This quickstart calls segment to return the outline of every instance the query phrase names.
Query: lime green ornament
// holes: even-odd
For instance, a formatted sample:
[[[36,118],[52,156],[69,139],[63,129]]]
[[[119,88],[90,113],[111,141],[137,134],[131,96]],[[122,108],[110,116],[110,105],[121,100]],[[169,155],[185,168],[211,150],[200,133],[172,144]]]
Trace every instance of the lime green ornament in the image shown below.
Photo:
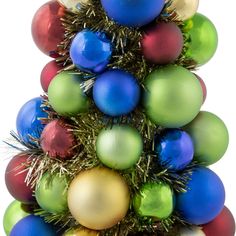
[[[147,183],[143,185],[140,191],[140,193],[136,194],[133,201],[133,205],[136,212],[138,214],[143,217],[155,217],[159,219],[164,219],[168,217],[172,214],[174,206],[174,202],[173,193],[169,185],[168,185],[161,182],[159,183]]]
[[[212,58],[216,51],[218,44],[218,36],[217,31],[214,25],[208,18],[201,14],[197,13],[192,17],[192,18],[186,21],[185,20],[186,30],[189,36],[189,41],[187,45],[188,49],[186,55],[186,56],[191,58],[196,61],[199,66],[200,66],[206,63]]]
[[[3,219],[3,224],[4,230],[7,236],[11,234],[10,233],[15,224],[19,221],[30,214],[27,212],[26,211],[23,204],[20,202],[16,200],[15,200],[8,206],[5,212]]]
[[[152,122],[158,125],[168,128],[177,128],[185,125],[193,120],[199,112],[203,102],[203,94],[201,86],[199,82],[196,78],[193,73],[180,66],[170,65],[165,67],[155,70],[149,74],[145,81],[144,105],[146,113]]]
[[[195,154],[195,160],[207,166],[215,163],[221,159],[226,151],[228,146],[229,140],[229,135],[226,127],[223,121],[214,114],[208,112],[202,111],[198,115],[192,122],[183,128],[183,129],[189,133],[192,139],[194,144]]]
[[[88,110],[89,104],[87,96],[84,93],[81,87],[81,85],[82,81],[80,76],[75,74],[73,74],[73,72],[66,71],[68,72],[62,72],[56,76],[54,78],[50,84],[48,90],[48,96],[49,102],[52,107],[55,111],[61,115],[66,116],[75,116]]]
[[[114,169],[122,170],[127,169],[133,166],[137,163],[140,158],[143,148],[143,143],[142,138],[140,134],[136,129],[126,125],[116,125],[109,129],[105,129],[100,132],[97,138],[96,145],[96,151],[97,155],[102,163],[107,166]]]
[[[36,189],[35,194],[37,202],[40,206],[43,209],[48,212],[53,213],[62,213],[67,210],[67,194],[68,182],[66,177],[62,175],[63,176],[59,176],[59,174],[56,174],[52,176],[49,175],[49,173],[45,173],[41,179],[37,188]]]

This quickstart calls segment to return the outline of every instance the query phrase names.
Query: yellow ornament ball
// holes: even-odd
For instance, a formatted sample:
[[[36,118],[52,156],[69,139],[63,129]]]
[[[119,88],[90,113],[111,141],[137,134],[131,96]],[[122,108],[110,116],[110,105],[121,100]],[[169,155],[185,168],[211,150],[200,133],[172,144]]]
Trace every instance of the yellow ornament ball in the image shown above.
[[[75,8],[79,9],[80,5],[80,4],[84,4],[88,3],[89,0],[58,0],[59,3],[63,6],[69,9],[77,9]]]
[[[71,230],[67,232],[64,234],[62,235],[65,236],[99,236],[99,232],[87,229],[74,229],[72,230]]]
[[[184,20],[183,21],[192,17],[197,11],[199,4],[199,0],[173,0],[170,7],[171,10],[175,10],[178,15],[180,20]]]
[[[124,218],[129,208],[130,202],[130,197],[129,188],[124,179],[116,172],[107,168],[97,167],[92,169],[82,172],[74,179],[69,187],[68,194],[68,206],[71,213],[76,220],[82,225],[90,229],[97,230],[101,230],[113,227],[115,225]]]

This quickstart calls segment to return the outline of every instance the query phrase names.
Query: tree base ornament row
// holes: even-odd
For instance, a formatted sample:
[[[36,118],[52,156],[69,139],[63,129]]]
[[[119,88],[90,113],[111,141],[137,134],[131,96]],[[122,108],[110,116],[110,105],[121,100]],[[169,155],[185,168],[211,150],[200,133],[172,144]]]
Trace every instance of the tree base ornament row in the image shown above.
[[[212,22],[202,14],[197,13],[198,0],[174,0],[170,1],[158,0],[53,0],[44,4],[35,14],[32,24],[32,33],[34,41],[41,51],[54,59],[43,68],[40,79],[44,94],[25,103],[20,110],[16,119],[17,133],[11,132],[12,136],[18,141],[17,145],[8,143],[9,147],[17,149],[19,153],[10,160],[5,173],[6,186],[15,200],[7,208],[4,217],[4,228],[7,236],[53,236],[57,235],[70,236],[126,236],[144,235],[181,236],[233,236],[235,232],[235,222],[233,216],[225,206],[225,190],[221,179],[208,167],[221,159],[226,151],[229,140],[227,128],[221,119],[212,113],[200,110],[207,94],[206,87],[202,79],[195,73],[195,69],[207,63],[213,56],[216,50],[218,41],[217,32]]]

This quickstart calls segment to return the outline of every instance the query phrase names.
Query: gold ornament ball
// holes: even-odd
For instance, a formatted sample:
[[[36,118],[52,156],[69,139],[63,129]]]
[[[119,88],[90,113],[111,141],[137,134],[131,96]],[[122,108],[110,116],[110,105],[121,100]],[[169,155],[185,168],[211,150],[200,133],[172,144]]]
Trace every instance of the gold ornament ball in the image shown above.
[[[178,15],[180,20],[185,20],[191,18],[197,11],[199,4],[199,0],[173,0],[173,1],[170,7],[171,10],[175,10]]]
[[[74,179],[69,187],[68,194],[68,203],[69,209],[74,218],[82,225],[90,229],[97,230],[101,230],[113,227],[115,225],[124,218],[127,212],[129,207],[130,197],[129,188],[124,179],[116,172],[107,168],[97,167],[92,169],[82,172]]]
[[[58,0],[59,3],[63,6],[69,9],[74,9],[79,8],[79,4],[85,4],[89,2],[89,0]]]
[[[69,231],[62,235],[65,236],[99,236],[99,232],[87,229],[73,229]]]

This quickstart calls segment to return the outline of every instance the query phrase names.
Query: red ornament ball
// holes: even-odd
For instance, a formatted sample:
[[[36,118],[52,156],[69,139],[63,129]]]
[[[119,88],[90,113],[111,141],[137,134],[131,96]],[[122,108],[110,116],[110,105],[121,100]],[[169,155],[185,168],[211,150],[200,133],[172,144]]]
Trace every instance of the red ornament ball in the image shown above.
[[[235,222],[234,218],[232,214],[227,207],[224,207],[224,208],[220,214],[211,222],[207,224],[202,226],[203,227],[202,231],[204,232],[206,236],[234,236],[235,234]]]
[[[183,36],[181,31],[175,23],[171,22],[169,23],[161,22],[154,26],[149,27],[144,33],[141,42],[143,55],[147,60],[156,64],[168,64],[174,62],[180,55],[182,51],[184,42]]]
[[[205,102],[207,95],[207,88],[205,83],[201,77],[199,77],[196,73],[195,75],[199,81],[201,85],[203,93],[203,104]]]
[[[76,145],[75,138],[73,133],[70,129],[69,131],[68,125],[63,121],[58,119],[56,119],[47,124],[43,131],[41,135],[41,146],[44,152],[47,153],[50,157],[55,158],[59,158],[64,159],[72,157],[75,153],[75,150],[72,148]]]
[[[24,203],[28,204],[34,202],[33,191],[33,190],[30,186],[26,184],[25,180],[28,173],[27,167],[30,165],[29,156],[30,155],[24,154],[19,154],[15,156],[14,156],[9,163],[6,169],[5,176],[5,182],[8,190],[11,195],[17,200]]]
[[[64,29],[61,23],[60,17],[61,18],[64,14],[64,9],[58,2],[54,0],[55,1],[50,1],[40,7],[34,16],[31,29],[33,38],[35,43],[42,52],[54,58],[58,56],[57,51],[57,45],[63,40],[64,36]]]
[[[48,88],[50,83],[52,80],[62,68],[62,66],[58,65],[55,60],[52,61],[46,64],[41,73],[40,79],[41,85],[44,91],[47,92],[48,92]]]

